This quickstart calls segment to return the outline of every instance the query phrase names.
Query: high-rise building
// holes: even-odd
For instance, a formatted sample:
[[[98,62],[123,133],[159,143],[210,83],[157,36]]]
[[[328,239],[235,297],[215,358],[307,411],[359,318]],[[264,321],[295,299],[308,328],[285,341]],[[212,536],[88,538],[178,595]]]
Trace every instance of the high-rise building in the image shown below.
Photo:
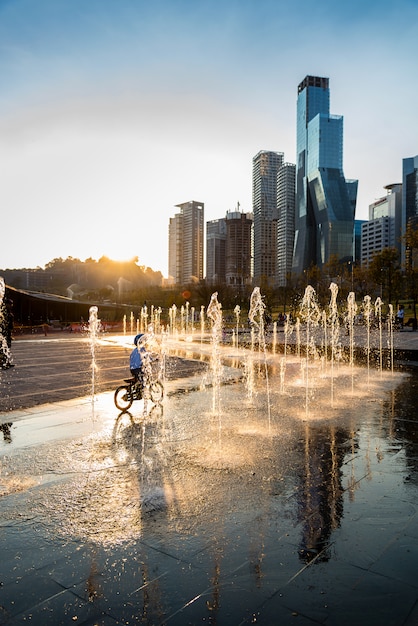
[[[287,285],[288,278],[292,271],[293,250],[295,227],[295,174],[296,168],[295,164],[285,163],[278,169],[277,184],[277,206],[278,210],[277,231],[277,253],[276,276],[276,286],[283,287]]]
[[[237,210],[226,213],[226,282],[228,286],[239,287],[251,284],[251,265],[252,230],[253,218],[252,213],[244,213]]]
[[[298,86],[297,111],[297,149],[295,239],[293,259],[293,271],[299,275],[313,264],[321,268],[332,256],[343,262],[352,259],[353,251],[354,220],[358,180],[345,180],[343,172],[343,116],[330,115],[330,101],[329,78],[307,76]]]
[[[226,236],[227,230],[225,218],[221,218],[206,222],[206,281],[210,284],[224,284],[226,279]]]
[[[354,222],[354,231],[353,252],[353,256],[354,264],[361,265],[361,240],[362,226],[367,220],[356,219]]]
[[[277,221],[278,217],[277,204],[277,178],[278,170],[282,166],[284,157],[283,153],[262,150],[253,157],[252,188],[253,206],[253,251],[254,269],[253,274],[254,282],[259,285],[261,281],[266,281],[271,284],[275,282],[277,251]]]
[[[169,275],[175,284],[186,284],[203,279],[204,222],[204,204],[200,202],[192,201],[176,205],[180,210],[169,222]]]
[[[418,155],[403,159],[403,172],[402,195],[402,223],[401,228],[403,237],[405,235],[407,227],[411,225],[414,229],[418,228]],[[410,262],[407,248],[403,241],[402,246],[401,260],[404,267],[407,267]]]
[[[378,199],[369,206],[369,220],[364,222],[361,227],[361,265],[367,267],[375,254],[381,252],[386,248],[396,248],[400,254],[401,250],[401,219],[402,197],[402,184],[392,184],[386,186],[387,195]]]
[[[181,275],[182,265],[181,261],[182,243],[182,214],[177,214],[169,219],[168,236],[168,246],[169,250],[168,259],[168,281],[175,284],[181,284]]]

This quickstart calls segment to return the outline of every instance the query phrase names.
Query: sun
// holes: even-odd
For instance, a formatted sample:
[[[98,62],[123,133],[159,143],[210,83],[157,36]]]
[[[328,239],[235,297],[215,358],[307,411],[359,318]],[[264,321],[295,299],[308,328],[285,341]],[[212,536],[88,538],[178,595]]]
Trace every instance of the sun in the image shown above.
[[[126,251],[118,253],[119,251],[115,250],[107,254],[102,254],[102,257],[105,257],[111,261],[119,263],[133,263],[137,264],[139,260],[137,255],[131,254],[133,255],[127,255]]]

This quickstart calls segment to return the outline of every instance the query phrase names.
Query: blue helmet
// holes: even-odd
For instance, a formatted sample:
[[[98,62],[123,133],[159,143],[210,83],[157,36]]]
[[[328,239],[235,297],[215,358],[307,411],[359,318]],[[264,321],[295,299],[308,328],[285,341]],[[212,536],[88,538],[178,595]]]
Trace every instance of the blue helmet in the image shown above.
[[[134,339],[134,343],[137,347],[138,342],[141,338],[145,336],[143,333],[139,333],[141,334],[137,334]]]

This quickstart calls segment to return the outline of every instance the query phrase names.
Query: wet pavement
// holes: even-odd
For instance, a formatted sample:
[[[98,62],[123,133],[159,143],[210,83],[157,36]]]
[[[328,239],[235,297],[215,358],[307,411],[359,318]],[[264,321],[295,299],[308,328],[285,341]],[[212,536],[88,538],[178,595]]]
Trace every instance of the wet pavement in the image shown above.
[[[96,394],[89,395],[91,369],[88,344],[52,339],[43,341],[17,341],[12,344],[16,367],[1,374],[0,490],[0,624],[218,624],[296,624],[407,626],[418,625],[418,462],[417,373],[340,367],[331,373],[321,364],[309,373],[310,384],[304,386],[303,369],[296,357],[271,359],[267,373],[256,363],[246,362],[247,384],[241,381],[243,370],[237,368],[236,382],[214,389],[206,375],[207,365],[174,357],[166,385],[166,397],[161,405],[134,403],[129,413],[120,413],[113,404],[113,390],[126,373],[127,346],[107,340],[100,351]],[[410,348],[418,333],[404,334]],[[233,370],[223,370],[231,383]]]

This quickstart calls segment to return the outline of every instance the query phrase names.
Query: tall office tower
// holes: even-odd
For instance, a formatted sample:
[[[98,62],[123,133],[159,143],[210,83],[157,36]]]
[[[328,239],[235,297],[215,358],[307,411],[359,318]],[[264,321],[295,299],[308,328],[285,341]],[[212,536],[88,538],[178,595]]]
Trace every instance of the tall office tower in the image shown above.
[[[206,280],[208,284],[224,284],[226,279],[225,265],[226,263],[226,220],[223,218],[206,222]]]
[[[253,217],[252,213],[244,213],[237,211],[226,212],[226,284],[233,287],[241,287],[245,285],[251,285],[251,254]]]
[[[333,255],[343,262],[352,259],[353,247],[354,220],[358,180],[345,180],[343,172],[343,116],[330,115],[329,110],[330,95],[328,78],[308,76],[298,85],[297,114],[297,156],[296,189],[295,237],[293,261],[293,271],[299,275],[313,264],[321,268]]]
[[[375,254],[381,252],[387,247],[396,248],[401,254],[401,222],[402,200],[402,184],[391,184],[384,187],[387,191],[387,195],[373,202],[369,207],[369,220],[364,222],[361,227],[361,265],[367,267]]]
[[[415,229],[418,229],[418,155],[403,159],[403,172],[402,195],[402,235],[405,235],[407,226],[411,226]],[[412,261],[410,257],[409,252],[403,241],[401,257],[402,264],[405,268],[409,268]]]
[[[284,153],[268,151],[260,151],[253,159],[252,187],[253,205],[253,216],[254,224],[253,229],[254,283],[260,285],[261,280],[266,282],[273,285],[275,281],[277,250],[277,173],[283,163]]]
[[[199,281],[203,279],[204,218],[204,204],[200,202],[190,201],[175,206],[181,210],[169,221],[169,274],[176,284],[184,285],[197,280]]]
[[[168,246],[169,250],[168,259],[168,271],[169,281],[175,284],[181,284],[181,269],[182,233],[182,214],[177,214],[169,219],[168,238]]]
[[[296,165],[289,163],[285,163],[278,169],[277,186],[277,206],[278,210],[277,231],[277,255],[276,278],[276,286],[282,287],[286,286],[288,278],[292,271],[293,253],[295,226],[295,187]]]
[[[356,219],[354,222],[354,233],[353,250],[353,254],[354,264],[361,265],[361,236],[363,224],[368,220],[360,220]]]

